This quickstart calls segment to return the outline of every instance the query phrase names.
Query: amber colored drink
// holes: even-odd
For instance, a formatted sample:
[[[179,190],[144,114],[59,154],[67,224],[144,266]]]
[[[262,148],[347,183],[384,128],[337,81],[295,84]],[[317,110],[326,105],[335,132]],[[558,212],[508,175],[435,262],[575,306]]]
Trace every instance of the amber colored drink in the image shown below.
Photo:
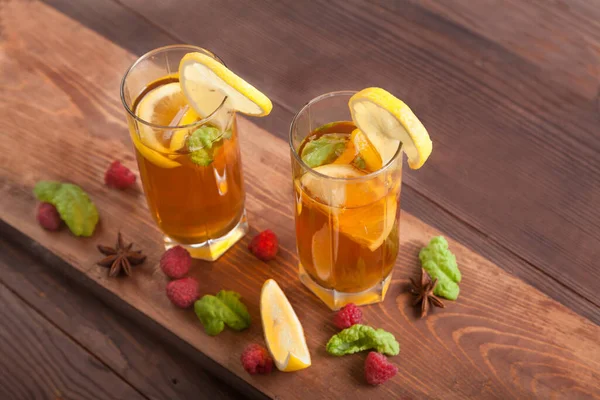
[[[219,61],[215,55],[203,49],[187,45],[173,45],[154,50],[141,57],[126,73],[121,88],[122,100],[126,110],[131,140],[134,145],[142,183],[151,215],[163,233],[166,248],[179,245],[188,249],[193,257],[212,261],[219,257],[248,231],[244,205],[245,196],[241,166],[240,150],[235,111],[229,104],[225,95],[215,90],[208,90],[203,95],[204,109],[213,111],[207,115],[198,115],[188,102],[181,87],[176,69],[183,57],[190,52],[201,52]]]
[[[402,161],[402,150],[398,148],[390,159],[384,159],[368,137],[351,122],[348,101],[355,92],[342,91],[324,94],[307,103],[293,119],[290,131],[290,143],[295,203],[295,218],[297,249],[299,258],[299,275],[301,282],[330,307],[335,310],[351,302],[360,305],[375,303],[383,300],[388,289],[399,248],[399,228]]]
[[[392,271],[398,252],[398,233],[401,169],[391,176],[360,180],[360,177],[368,176],[369,172],[353,164],[353,159],[346,162],[338,159],[330,163],[331,168],[321,166],[315,170],[337,174],[332,178],[358,178],[358,181],[330,181],[309,176],[300,177],[295,186],[297,204],[296,211],[296,230],[299,258],[306,273],[323,288],[349,293],[363,292],[377,284]],[[351,122],[337,122],[318,129],[307,137],[299,152],[309,142],[333,133],[338,137],[347,136],[347,146],[351,146],[350,134],[355,128]]]
[[[208,166],[199,166],[192,162],[186,153],[164,156],[179,163],[179,167],[167,168],[152,162],[141,153],[138,145],[136,149],[138,164],[149,207],[152,215],[163,232],[169,237],[182,244],[190,244],[199,243],[222,236],[235,227],[244,213],[244,192],[242,180],[237,128],[234,120],[231,126],[231,132],[227,138],[222,138],[213,143],[214,159]],[[171,83],[172,79],[166,78],[156,82],[144,91],[133,104],[138,104],[145,93],[163,84]],[[167,120],[174,118],[178,110],[174,109],[165,115]],[[160,141],[165,148],[169,148],[169,139]]]
[[[374,180],[368,179],[356,182],[335,182],[319,181],[317,177],[309,179],[301,177],[295,187],[297,201],[296,214],[296,230],[299,258],[306,273],[323,288],[349,293],[363,292],[379,283],[391,273],[398,253],[398,239],[399,205],[401,169],[392,176]],[[304,144],[329,133],[344,134],[350,143],[350,133],[355,128],[351,122],[341,122],[332,124],[309,135]],[[350,162],[346,163],[333,164],[340,167],[339,172],[355,178],[368,175],[368,171],[362,171]],[[337,199],[332,193],[343,193]],[[321,171],[329,169],[320,167]],[[385,186],[391,183],[391,188]]]

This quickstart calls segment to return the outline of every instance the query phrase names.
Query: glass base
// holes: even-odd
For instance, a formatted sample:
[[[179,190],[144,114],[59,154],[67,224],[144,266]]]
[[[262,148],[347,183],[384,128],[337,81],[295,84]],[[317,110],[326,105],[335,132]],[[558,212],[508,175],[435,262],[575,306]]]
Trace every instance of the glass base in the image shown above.
[[[164,237],[165,248],[168,249],[178,245],[183,247],[188,250],[193,258],[209,261],[215,261],[234,245],[239,240],[249,231],[249,227],[245,209],[241,218],[234,228],[223,236],[200,243],[194,244],[182,244],[167,236]]]
[[[383,301],[386,293],[390,285],[392,272],[383,280],[372,287],[362,292],[354,293],[347,293],[325,288],[321,286],[310,277],[301,264],[299,266],[299,277],[301,282],[327,305],[331,310],[337,310],[349,303],[354,303],[357,305],[364,305],[376,303]]]

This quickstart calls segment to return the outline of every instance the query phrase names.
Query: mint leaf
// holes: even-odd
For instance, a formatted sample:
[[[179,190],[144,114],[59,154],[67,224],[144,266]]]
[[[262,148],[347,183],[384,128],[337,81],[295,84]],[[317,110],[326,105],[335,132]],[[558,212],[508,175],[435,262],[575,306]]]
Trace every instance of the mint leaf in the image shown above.
[[[195,151],[201,149],[211,149],[214,142],[218,140],[222,136],[219,129],[208,125],[204,125],[193,132],[188,139],[188,147],[191,151]]]
[[[395,339],[394,335],[382,329],[376,329],[365,325],[357,324],[344,330],[333,336],[326,345],[326,349],[328,353],[337,356],[351,354],[371,349],[375,349],[378,352],[392,356],[399,354],[399,344]]]
[[[204,125],[193,132],[188,139],[188,147],[191,152],[190,155],[190,160],[194,163],[201,166],[207,166],[211,164],[214,159],[213,156],[213,144],[220,139],[222,135],[220,130],[212,126]]]
[[[224,322],[225,318],[224,314],[227,310],[221,301],[217,297],[210,295],[206,295],[194,303],[194,309],[197,316],[204,327],[205,330],[208,335],[214,336],[218,334],[223,330],[225,325]]]
[[[92,236],[99,218],[97,210],[94,204],[90,199],[85,191],[78,186],[73,184],[50,181],[42,181],[37,183],[34,189],[34,193],[39,200],[53,204],[56,208],[61,218],[66,224],[72,233],[78,236]]]
[[[210,151],[205,149],[201,149],[190,153],[189,157],[191,161],[196,164],[204,167],[210,165],[214,160],[212,151]]]
[[[62,185],[60,182],[52,181],[39,181],[35,186],[33,190],[36,197],[39,201],[45,202],[52,203],[55,196],[58,191]]]
[[[459,288],[458,284],[461,280],[461,274],[457,264],[455,255],[448,249],[448,242],[442,235],[431,239],[430,243],[420,251],[419,256],[423,267],[432,278],[438,280],[437,284],[434,290],[434,294],[451,300],[456,300],[459,294]]]
[[[240,331],[249,327],[250,323],[250,316],[245,305],[240,300],[241,296],[237,292],[221,290],[216,296],[210,295],[204,295],[201,299],[196,301],[194,305],[195,313],[204,327],[207,334],[213,336],[217,335],[223,330],[225,325],[235,330]]]
[[[395,355],[399,354],[399,344],[396,340],[393,334],[382,329],[377,329],[371,334],[375,344],[374,348],[378,352],[384,354],[391,355]]]
[[[88,196],[79,186],[72,184],[63,184],[56,194],[52,203],[55,205],[61,217],[65,222],[73,234],[77,236],[84,236],[88,237],[92,235],[99,218],[97,210],[95,206]]]
[[[317,139],[307,142],[304,146],[301,156],[302,160],[310,167],[313,168],[333,162],[345,149],[348,138],[345,136],[337,134],[325,134]]]
[[[226,322],[229,327],[235,330],[242,330],[246,328],[250,325],[251,320],[247,308],[244,303],[240,300],[241,296],[238,292],[222,290],[217,294],[217,298],[223,302],[223,304],[233,311],[241,319],[237,320],[233,320],[229,322]]]

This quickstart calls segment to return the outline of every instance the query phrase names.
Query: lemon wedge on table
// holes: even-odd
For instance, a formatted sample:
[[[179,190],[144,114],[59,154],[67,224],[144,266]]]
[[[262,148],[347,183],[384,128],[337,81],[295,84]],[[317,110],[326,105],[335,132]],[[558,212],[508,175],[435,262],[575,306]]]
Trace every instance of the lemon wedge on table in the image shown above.
[[[394,156],[400,143],[407,156],[409,167],[413,169],[419,169],[425,162],[431,153],[432,149],[432,143],[427,131],[421,122],[406,104],[382,88],[367,88],[353,95],[348,103],[355,125],[365,134],[381,156],[384,165]]]
[[[311,357],[306,343],[302,326],[294,310],[280,287],[273,279],[269,279],[264,284],[261,291],[260,308],[265,341],[278,369],[285,372],[291,372],[306,368],[311,365]]]
[[[201,116],[207,116],[219,107],[226,97],[229,106],[242,113],[253,116],[266,116],[272,111],[272,104],[270,99],[261,92],[231,71],[227,67],[208,55],[196,52],[185,54],[179,65],[179,76],[181,87],[191,107]]]

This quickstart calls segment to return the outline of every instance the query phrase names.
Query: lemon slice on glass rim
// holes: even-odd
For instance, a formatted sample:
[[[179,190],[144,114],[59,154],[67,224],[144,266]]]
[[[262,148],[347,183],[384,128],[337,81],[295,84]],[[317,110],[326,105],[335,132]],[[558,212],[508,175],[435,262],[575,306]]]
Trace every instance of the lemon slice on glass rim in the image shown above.
[[[263,283],[260,300],[260,309],[265,341],[278,369],[285,372],[291,372],[306,368],[311,365],[311,357],[306,342],[302,326],[294,310],[280,287],[272,278]]]
[[[226,96],[228,107],[247,115],[260,117],[268,115],[272,109],[272,104],[269,98],[253,86],[238,76],[213,57],[199,52],[193,52],[185,55],[180,62],[179,69],[179,77],[181,88],[191,107],[201,116],[208,116],[218,108]]]
[[[402,150],[406,153],[410,169],[419,169],[425,162],[431,153],[432,149],[432,142],[427,131],[421,122],[406,104],[382,88],[366,88],[353,95],[349,101],[349,107],[352,115],[352,119],[355,124],[368,138],[371,143],[377,150],[381,156],[384,165],[393,158],[401,142]]]

